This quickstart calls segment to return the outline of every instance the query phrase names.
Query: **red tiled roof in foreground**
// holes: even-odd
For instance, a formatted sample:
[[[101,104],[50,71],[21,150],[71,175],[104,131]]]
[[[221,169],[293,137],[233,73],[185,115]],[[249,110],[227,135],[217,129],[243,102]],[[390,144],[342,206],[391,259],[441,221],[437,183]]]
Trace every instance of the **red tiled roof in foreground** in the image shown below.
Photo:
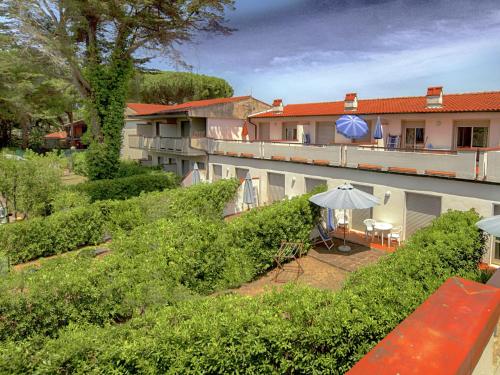
[[[500,111],[500,91],[494,92],[486,92],[443,95],[443,106],[440,108],[426,108],[426,96],[374,99],[358,99],[358,106],[356,111],[344,110],[344,101],[316,103],[295,104],[285,105],[283,112],[268,112],[256,114],[250,117],[261,118],[272,117],[314,116],[331,115],[356,114],[380,114],[403,113],[427,113],[466,112],[479,112]]]
[[[145,115],[160,114],[164,113],[173,112],[184,111],[192,108],[196,108],[209,106],[214,105],[227,103],[236,102],[250,98],[250,96],[238,96],[240,97],[221,98],[209,99],[196,101],[186,102],[181,104],[173,105],[143,104],[139,103],[128,103],[127,106],[135,111],[137,115]]]
[[[482,354],[497,324],[500,313],[500,289],[461,278],[450,278],[433,294],[409,316],[382,340],[347,373],[348,375],[367,374],[438,374],[442,375],[471,374]]]
[[[67,132],[65,131],[58,131],[60,132],[56,132],[45,135],[44,138],[49,139],[66,139],[67,137]]]

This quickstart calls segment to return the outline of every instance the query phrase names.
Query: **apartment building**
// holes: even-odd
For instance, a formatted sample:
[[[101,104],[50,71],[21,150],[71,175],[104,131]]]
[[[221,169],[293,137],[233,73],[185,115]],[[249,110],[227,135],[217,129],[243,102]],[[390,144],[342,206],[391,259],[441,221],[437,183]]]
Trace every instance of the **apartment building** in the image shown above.
[[[239,96],[241,97],[221,98],[188,102],[177,105],[164,105],[131,103],[127,104],[126,121],[122,151],[122,158],[126,159],[139,160],[144,164],[153,165],[162,165],[165,170],[185,176],[193,167],[195,161],[200,169],[205,170],[208,164],[207,142],[212,139],[225,140],[242,140],[242,130],[249,114],[268,110],[271,106],[250,96]],[[255,135],[251,130],[245,138],[254,139]]]
[[[430,87],[425,95],[413,97],[374,99],[362,99],[355,93],[348,93],[343,101],[284,105],[281,100],[275,100],[271,108],[259,113],[255,112],[248,117],[249,139],[211,136],[200,143],[208,154],[208,180],[236,177],[243,178],[248,171],[256,181],[260,205],[311,191],[316,185],[325,183],[331,188],[348,181],[358,188],[381,198],[382,204],[371,209],[348,212],[351,229],[364,231],[363,220],[370,218],[403,227],[403,239],[429,223],[433,218],[450,209],[466,210],[474,209],[484,217],[500,214],[500,92],[445,94],[442,87]],[[371,131],[364,139],[354,141],[345,138],[336,132],[335,121],[344,114],[354,114],[364,118]],[[486,263],[500,265],[500,239],[493,239],[484,259]],[[381,121],[384,134],[383,139],[374,139],[373,134],[377,119]]]

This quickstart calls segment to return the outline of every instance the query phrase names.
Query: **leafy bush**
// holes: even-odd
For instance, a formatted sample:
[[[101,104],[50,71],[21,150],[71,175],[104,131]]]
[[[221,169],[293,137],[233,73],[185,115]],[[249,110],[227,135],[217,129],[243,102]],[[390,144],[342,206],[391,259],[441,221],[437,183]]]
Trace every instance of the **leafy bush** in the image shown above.
[[[239,251],[224,241],[231,237],[223,233],[233,228],[219,218],[213,220],[191,213],[182,217],[174,216],[134,229],[130,235],[118,235],[110,245],[113,252],[98,261],[94,262],[87,257],[67,257],[48,262],[38,272],[11,276],[0,291],[0,338],[22,339],[35,334],[54,335],[58,329],[72,322],[87,322],[101,325],[112,322],[121,322],[155,308],[175,303],[200,294],[207,294],[219,289],[249,280],[260,271],[252,260],[248,263],[236,262],[243,257],[252,258],[248,253],[250,248]],[[303,197],[258,210],[256,215],[268,215],[267,211],[277,213],[289,205],[296,209],[287,221],[276,222],[274,226],[270,223],[262,231],[266,236],[279,235],[283,225],[294,227],[307,198]],[[212,185],[219,186],[234,187],[235,180]],[[212,191],[211,185],[205,185],[204,191]],[[306,226],[310,215],[303,221]],[[182,188],[181,192],[191,190]],[[238,280],[232,278],[236,273]],[[240,269],[241,274],[234,271]]]
[[[134,161],[121,161],[117,173],[116,178],[120,178],[133,176],[137,175],[150,173],[156,171],[161,170],[161,166],[141,166],[138,162]]]
[[[82,207],[90,204],[90,197],[85,193],[68,190],[62,190],[56,195],[54,197],[51,203],[51,211],[52,213],[61,211],[65,211],[74,208],[78,207]]]
[[[160,172],[160,173],[143,174],[120,178],[112,179],[90,181],[81,183],[70,187],[71,190],[88,195],[92,201],[102,200],[119,199],[121,200],[140,195],[142,192],[161,191],[166,189],[170,189],[178,185],[178,177],[173,174]]]
[[[23,343],[7,342],[0,353],[3,372],[26,372],[35,370],[39,373],[70,372],[119,373],[344,373],[418,306],[448,278],[457,275],[478,278],[477,266],[484,250],[484,237],[474,224],[480,218],[473,212],[449,212],[434,221],[430,227],[420,230],[396,252],[383,258],[380,262],[353,273],[341,291],[337,293],[302,287],[287,287],[284,291],[265,294],[256,298],[232,296],[213,297],[192,300],[148,312],[124,325],[99,327],[87,325],[74,325],[60,331],[57,338],[44,340],[37,336]]]
[[[84,176],[88,176],[86,161],[85,152],[76,152],[71,154],[70,158],[72,158],[72,172],[78,175]]]
[[[57,212],[45,218],[36,218],[26,221],[0,226],[0,250],[10,255],[12,264],[25,262],[39,257],[52,255],[76,249],[81,246],[98,244],[105,234],[112,234],[121,231],[128,231],[138,226],[163,218],[179,218],[189,214],[201,217],[207,217],[221,219],[224,205],[234,196],[238,183],[234,180],[224,180],[213,184],[203,184],[188,188],[182,188],[147,194],[129,200],[119,201],[101,201],[85,206]]]

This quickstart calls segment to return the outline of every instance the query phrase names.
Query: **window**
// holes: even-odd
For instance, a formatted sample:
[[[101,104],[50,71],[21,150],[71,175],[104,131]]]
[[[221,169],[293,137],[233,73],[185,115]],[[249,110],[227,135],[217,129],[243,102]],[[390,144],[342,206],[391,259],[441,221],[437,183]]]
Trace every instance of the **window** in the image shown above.
[[[457,129],[457,147],[487,147],[488,141],[488,127],[480,126],[459,126]]]
[[[198,166],[198,169],[203,170],[205,169],[205,163],[203,162],[197,162]]]
[[[405,141],[406,147],[412,148],[423,147],[425,143],[425,131],[423,127],[417,127],[413,128],[406,128],[405,137]]]
[[[284,140],[295,141],[298,139],[297,134],[297,123],[288,122],[284,122],[286,123],[283,123],[283,138]]]
[[[156,136],[160,136],[160,124],[161,123],[157,122],[155,124],[155,134]]]
[[[236,175],[237,179],[239,179],[241,181],[245,179],[249,170],[250,169],[242,168],[235,168]]]

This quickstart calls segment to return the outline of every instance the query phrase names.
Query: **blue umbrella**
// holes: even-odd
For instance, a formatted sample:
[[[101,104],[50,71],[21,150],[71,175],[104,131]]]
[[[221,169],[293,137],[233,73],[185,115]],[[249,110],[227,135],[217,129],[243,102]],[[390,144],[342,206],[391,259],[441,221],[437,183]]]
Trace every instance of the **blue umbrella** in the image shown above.
[[[192,185],[200,184],[201,180],[200,174],[197,163],[195,162],[193,167],[192,176]]]
[[[380,116],[378,116],[377,121],[375,127],[374,135],[374,139],[383,139],[383,130],[382,125],[380,120]]]
[[[476,223],[476,226],[483,230],[484,231],[494,236],[499,237],[500,237],[500,216],[498,215],[496,216],[491,217],[484,219],[483,219]]]
[[[256,198],[254,192],[252,181],[252,179],[249,172],[248,172],[246,176],[244,181],[243,194],[243,203],[245,203],[249,205],[254,204],[256,204]]]
[[[337,132],[341,134],[347,138],[353,139],[357,139],[365,137],[368,133],[369,129],[367,124],[364,120],[357,116],[353,115],[345,115],[336,120],[336,126]]]

